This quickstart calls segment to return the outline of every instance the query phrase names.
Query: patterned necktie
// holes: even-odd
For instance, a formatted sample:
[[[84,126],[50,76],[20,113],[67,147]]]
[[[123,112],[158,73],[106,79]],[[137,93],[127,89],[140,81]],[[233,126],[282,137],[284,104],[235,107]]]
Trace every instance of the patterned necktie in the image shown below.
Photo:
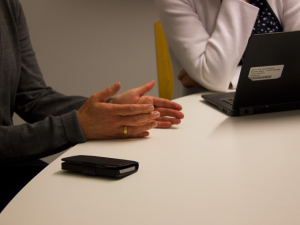
[[[252,32],[252,36],[254,34],[271,33],[276,32],[280,32],[284,31],[280,23],[272,9],[266,0],[251,0],[250,3],[251,4],[259,8],[260,9]]]

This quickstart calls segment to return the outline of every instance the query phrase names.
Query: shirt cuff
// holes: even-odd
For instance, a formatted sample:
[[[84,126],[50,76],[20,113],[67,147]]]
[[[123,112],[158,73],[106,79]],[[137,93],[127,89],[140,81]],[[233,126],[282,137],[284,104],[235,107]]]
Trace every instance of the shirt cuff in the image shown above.
[[[241,71],[242,66],[238,66],[235,72],[235,74],[232,80],[231,81],[229,90],[230,89],[236,89],[237,87],[238,82]]]

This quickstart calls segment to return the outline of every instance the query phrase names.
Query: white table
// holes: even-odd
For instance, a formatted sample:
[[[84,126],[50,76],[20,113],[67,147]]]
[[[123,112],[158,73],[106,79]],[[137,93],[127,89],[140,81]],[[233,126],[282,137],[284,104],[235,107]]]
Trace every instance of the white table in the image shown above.
[[[300,150],[299,145],[300,111],[295,111],[231,118],[214,109],[201,100],[200,93],[175,100],[184,107],[185,118],[180,126],[169,129],[153,129],[149,138],[124,140],[100,141],[92,141],[75,146],[50,165],[29,183],[12,201],[0,215],[0,225],[46,225],[50,224],[77,225],[87,224],[126,225],[181,225],[185,224],[192,225],[265,225],[300,224]],[[137,160],[140,164],[139,172],[120,180],[113,180],[97,177],[91,177],[62,171],[60,158],[81,154]]]

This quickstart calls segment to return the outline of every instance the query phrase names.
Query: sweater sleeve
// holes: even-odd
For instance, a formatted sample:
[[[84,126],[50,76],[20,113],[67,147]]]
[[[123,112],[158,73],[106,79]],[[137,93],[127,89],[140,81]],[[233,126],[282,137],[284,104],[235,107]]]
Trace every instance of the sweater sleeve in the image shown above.
[[[183,0],[156,0],[156,3],[163,28],[169,45],[179,62],[191,77],[201,85],[209,90],[218,91],[227,91],[230,83],[235,73],[238,64],[246,48],[248,40],[251,34],[259,9],[241,0],[223,0],[221,5],[215,5],[221,3],[217,1],[205,1]],[[220,7],[216,21],[206,21],[213,19],[209,15],[205,17],[201,17],[201,11],[195,8],[195,4],[202,4],[203,11],[206,5],[210,4],[211,9]],[[206,26],[215,22],[215,29],[210,34],[207,30]]]
[[[27,160],[44,157],[66,149],[78,143],[87,141],[81,131],[77,117],[77,113],[75,110],[61,116],[50,116],[41,121],[30,124],[28,123],[16,126],[0,126],[0,149],[1,147],[0,156],[0,163],[9,163],[11,162]]]
[[[66,96],[55,91],[50,87],[46,86],[30,42],[30,39],[25,17],[20,4],[17,0],[18,6],[16,11],[18,16],[15,23],[9,24],[17,27],[17,37],[19,49],[14,49],[21,52],[17,55],[21,55],[20,59],[16,58],[16,60],[20,60],[20,74],[17,87],[13,109],[16,113],[28,123],[16,126],[9,124],[2,124],[0,127],[0,163],[7,162],[44,157],[48,155],[53,154],[66,149],[78,143],[87,141],[81,130],[76,111],[86,102],[87,98],[76,96]]]

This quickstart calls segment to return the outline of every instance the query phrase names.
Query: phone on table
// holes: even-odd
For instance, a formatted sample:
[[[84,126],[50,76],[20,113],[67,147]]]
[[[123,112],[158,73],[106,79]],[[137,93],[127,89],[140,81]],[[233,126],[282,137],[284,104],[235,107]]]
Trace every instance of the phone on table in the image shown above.
[[[121,178],[137,172],[139,167],[139,163],[135,161],[121,159],[101,157],[97,156],[81,155],[74,156],[62,158],[63,163],[62,164],[62,169],[70,171],[77,172],[89,175],[95,175],[111,177],[117,178]]]

